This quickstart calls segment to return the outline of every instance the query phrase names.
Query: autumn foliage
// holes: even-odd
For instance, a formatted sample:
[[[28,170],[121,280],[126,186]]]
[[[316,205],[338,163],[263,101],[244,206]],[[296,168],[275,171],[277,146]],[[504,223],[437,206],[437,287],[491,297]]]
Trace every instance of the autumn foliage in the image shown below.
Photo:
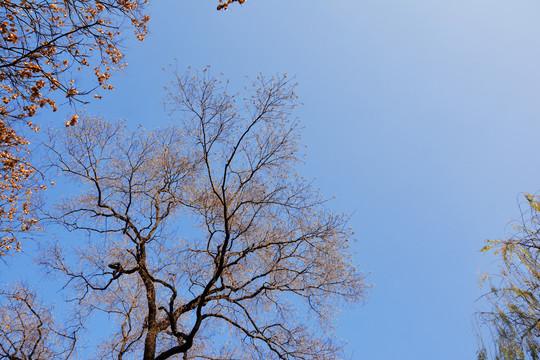
[[[220,4],[218,5],[217,10],[227,10],[229,5],[235,2],[239,2],[237,3],[242,4],[247,0],[219,0]]]
[[[20,249],[20,243],[17,239],[16,234],[30,229],[36,225],[37,221],[34,217],[30,216],[30,202],[32,195],[40,188],[28,181],[31,176],[34,172],[33,168],[25,162],[23,157],[19,154],[28,142],[16,134],[14,130],[9,127],[0,120],[0,164],[2,167],[2,175],[0,178],[0,228],[2,232],[0,239],[0,256],[6,255],[4,254],[13,247],[19,251]]]
[[[70,101],[80,101],[98,86],[108,89],[113,89],[108,82],[111,72],[125,67],[124,57],[117,45],[121,31],[119,24],[127,19],[133,24],[137,38],[143,40],[146,33],[146,24],[149,20],[149,16],[140,14],[141,0],[119,0],[93,1],[72,0],[60,1],[20,1],[0,0],[0,18],[5,20],[0,24],[1,43],[0,72],[2,103],[0,112],[4,118],[30,118],[35,115],[38,109],[47,106],[56,111],[56,103],[50,93],[55,92],[63,93]],[[82,89],[74,85],[74,72],[88,70],[96,78],[93,87]]]
[[[4,255],[16,240],[12,234],[15,229],[25,231],[33,227],[27,222],[24,208],[28,207],[34,189],[25,183],[35,171],[20,154],[27,152],[28,141],[21,131],[12,129],[14,122],[23,122],[36,132],[40,128],[32,119],[41,108],[49,107],[54,113],[57,109],[59,98],[70,103],[87,102],[89,97],[101,98],[98,89],[111,90],[115,89],[110,82],[111,73],[124,68],[127,64],[118,43],[126,24],[131,25],[137,39],[143,41],[147,33],[147,23],[151,18],[141,11],[148,0],[0,0],[0,163],[4,165],[0,175],[3,176],[0,199],[11,205],[0,208],[2,222],[0,226],[0,256]],[[226,10],[230,4],[236,2],[242,4],[246,0],[219,0],[218,10]],[[75,79],[78,73],[84,76],[86,86],[76,86]],[[65,122],[65,126],[74,126],[78,121],[78,115],[73,115]]]
[[[0,176],[1,224],[0,257],[16,242],[15,232],[29,230],[36,223],[35,219],[27,219],[30,196],[37,189],[26,183],[35,171],[25,160],[28,142],[20,123],[26,124],[36,132],[39,127],[31,120],[41,108],[47,107],[56,112],[58,98],[67,98],[69,103],[86,101],[87,96],[100,87],[107,90],[114,89],[109,80],[112,72],[125,66],[124,56],[118,47],[118,40],[121,35],[121,23],[130,22],[138,39],[143,40],[147,32],[148,15],[142,15],[141,10],[144,0],[106,0],[102,1],[68,0],[61,1],[51,0],[0,0],[0,122],[0,161],[2,165]],[[85,88],[80,88],[75,85],[74,77],[78,72],[87,73],[95,80]],[[74,115],[66,122],[66,126],[74,125],[78,119]],[[93,97],[100,98],[96,92]]]

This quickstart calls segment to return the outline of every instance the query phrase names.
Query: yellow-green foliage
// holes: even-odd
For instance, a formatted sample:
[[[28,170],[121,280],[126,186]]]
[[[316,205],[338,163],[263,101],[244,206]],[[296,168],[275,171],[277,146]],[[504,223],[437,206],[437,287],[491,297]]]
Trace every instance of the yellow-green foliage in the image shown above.
[[[512,225],[516,231],[514,235],[506,239],[488,240],[481,250],[497,257],[499,270],[491,274],[482,274],[480,279],[481,285],[488,284],[490,289],[480,300],[482,308],[488,307],[487,312],[483,309],[477,313],[480,327],[479,336],[480,348],[476,356],[480,360],[494,359],[501,360],[514,360],[539,359],[540,317],[540,225],[540,197],[525,193],[526,205],[522,210],[522,222]]]

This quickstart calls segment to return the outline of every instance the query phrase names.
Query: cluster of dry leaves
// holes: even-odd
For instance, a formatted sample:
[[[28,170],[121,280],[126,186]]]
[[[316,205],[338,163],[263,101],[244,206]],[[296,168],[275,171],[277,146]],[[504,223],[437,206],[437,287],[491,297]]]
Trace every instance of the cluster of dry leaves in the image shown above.
[[[239,2],[237,3],[242,4],[247,0],[219,0],[220,4],[218,5],[217,10],[227,10],[229,5],[235,2]]]
[[[41,108],[49,107],[53,112],[57,110],[58,97],[65,97],[71,102],[85,102],[85,97],[99,87],[112,91],[113,87],[108,81],[112,71],[121,69],[125,66],[124,57],[118,46],[118,40],[121,34],[120,24],[126,19],[132,24],[137,38],[142,41],[147,32],[146,25],[150,18],[140,12],[145,0],[115,0],[93,1],[69,0],[0,0],[0,121],[0,161],[1,167],[0,190],[0,257],[12,248],[20,249],[16,234],[30,230],[38,221],[29,215],[32,195],[41,188],[30,181],[36,170],[27,160],[28,154],[27,126],[36,131],[40,128],[31,120]],[[74,76],[79,71],[89,71],[95,79],[94,84],[85,89],[77,88],[74,83]],[[74,125],[78,119],[75,114],[66,122],[66,126]]]
[[[142,11],[148,0],[0,0],[0,111],[0,162],[3,166],[0,175],[0,257],[14,246],[19,249],[15,234],[20,231],[26,231],[36,226],[36,219],[27,217],[32,194],[40,188],[27,183],[36,170],[26,160],[28,154],[26,126],[35,131],[40,129],[32,119],[42,107],[57,111],[58,97],[68,99],[68,103],[87,102],[88,97],[101,98],[100,94],[96,93],[97,89],[113,90],[113,85],[109,82],[112,72],[123,69],[127,64],[118,43],[124,29],[121,24],[130,23],[137,39],[143,41],[147,33],[147,24],[151,17]],[[74,77],[78,71],[88,71],[94,79],[93,85],[85,88],[75,86]],[[233,2],[242,3],[246,0],[219,0],[218,10],[225,9]],[[77,115],[73,115],[65,122],[65,126],[74,126],[79,119]]]

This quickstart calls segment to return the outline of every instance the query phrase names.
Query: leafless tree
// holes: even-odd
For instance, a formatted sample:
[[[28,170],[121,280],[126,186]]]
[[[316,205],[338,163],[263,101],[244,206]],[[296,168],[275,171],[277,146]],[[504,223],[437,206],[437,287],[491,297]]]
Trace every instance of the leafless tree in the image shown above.
[[[62,328],[57,327],[51,313],[51,309],[40,303],[35,294],[25,284],[5,290],[0,291],[0,358],[9,360],[56,359],[69,359],[74,353],[77,333],[82,327],[80,323],[74,322],[68,326],[65,322]]]
[[[166,102],[174,121],[173,126],[150,132],[139,129],[131,131],[123,124],[89,118],[51,138],[54,165],[85,190],[80,194],[66,197],[52,217],[71,231],[84,231],[85,246],[70,250],[66,244],[52,246],[43,262],[48,268],[64,273],[78,306],[110,314],[112,333],[99,349],[101,358],[158,360],[173,359],[330,359],[343,356],[342,346],[332,335],[334,314],[341,302],[355,303],[363,299],[366,287],[363,275],[353,266],[348,247],[353,235],[347,224],[347,217],[327,211],[324,198],[295,172],[301,157],[298,152],[299,122],[290,117],[297,101],[293,83],[285,76],[256,79],[245,97],[230,94],[227,83],[209,76],[207,71],[176,75]]]

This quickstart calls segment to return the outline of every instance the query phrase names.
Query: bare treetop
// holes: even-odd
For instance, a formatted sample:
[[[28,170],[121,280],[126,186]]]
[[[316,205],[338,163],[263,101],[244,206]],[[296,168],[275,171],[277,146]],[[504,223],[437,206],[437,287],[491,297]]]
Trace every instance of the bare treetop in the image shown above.
[[[54,165],[87,190],[63,202],[54,218],[71,230],[83,230],[92,235],[84,247],[75,249],[77,260],[72,265],[62,246],[52,247],[44,264],[50,268],[64,273],[81,306],[110,314],[114,335],[108,336],[100,353],[102,357],[157,359],[179,358],[198,359],[328,359],[342,357],[342,347],[332,336],[333,316],[341,302],[357,303],[365,296],[364,278],[352,264],[348,247],[353,235],[347,224],[347,217],[327,211],[324,198],[297,174],[299,122],[290,116],[297,100],[292,82],[285,76],[257,79],[244,97],[230,94],[226,83],[211,77],[204,71],[177,75],[166,101],[174,121],[174,126],[149,132],[138,129],[132,132],[122,123],[111,124],[99,119],[86,119],[79,125],[59,134],[61,143],[52,148]]]

